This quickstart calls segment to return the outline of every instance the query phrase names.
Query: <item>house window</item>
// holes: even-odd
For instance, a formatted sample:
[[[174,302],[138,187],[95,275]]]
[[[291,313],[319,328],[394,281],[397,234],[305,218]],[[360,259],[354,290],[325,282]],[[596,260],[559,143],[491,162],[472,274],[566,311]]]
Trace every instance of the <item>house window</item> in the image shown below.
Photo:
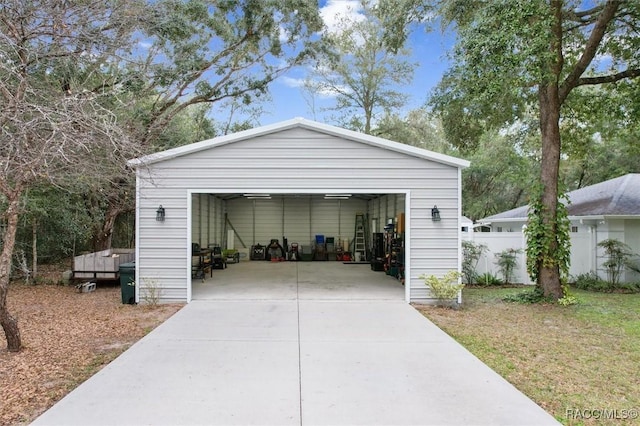
[[[503,228],[500,226],[498,226],[496,231],[499,232],[503,232]]]
[[[571,226],[571,232],[573,233],[577,233],[578,231],[578,226]]]

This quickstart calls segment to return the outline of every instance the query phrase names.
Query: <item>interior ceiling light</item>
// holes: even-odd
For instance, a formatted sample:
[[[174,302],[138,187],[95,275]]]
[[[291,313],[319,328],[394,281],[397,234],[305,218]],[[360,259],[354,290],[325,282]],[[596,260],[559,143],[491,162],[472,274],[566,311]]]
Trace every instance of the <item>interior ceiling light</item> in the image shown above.
[[[247,193],[242,195],[245,197],[250,198],[271,198],[271,195],[269,194],[251,193]]]
[[[343,199],[348,198],[352,196],[352,194],[325,194],[324,198],[334,198]]]

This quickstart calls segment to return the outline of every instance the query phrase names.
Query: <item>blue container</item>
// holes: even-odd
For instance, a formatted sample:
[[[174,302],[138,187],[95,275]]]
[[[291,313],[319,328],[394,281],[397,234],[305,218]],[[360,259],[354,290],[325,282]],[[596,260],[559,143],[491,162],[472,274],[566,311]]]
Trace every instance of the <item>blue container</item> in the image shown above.
[[[324,235],[317,235],[315,236],[316,240],[316,244],[324,244],[325,240],[325,239]]]

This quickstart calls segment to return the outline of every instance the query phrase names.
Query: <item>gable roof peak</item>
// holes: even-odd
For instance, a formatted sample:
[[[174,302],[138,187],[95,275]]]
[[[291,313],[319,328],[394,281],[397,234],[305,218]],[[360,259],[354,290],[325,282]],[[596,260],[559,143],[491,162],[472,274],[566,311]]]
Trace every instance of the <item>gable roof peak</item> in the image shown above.
[[[173,158],[224,145],[295,128],[302,128],[377,147],[394,151],[464,169],[470,165],[469,161],[405,144],[358,132],[326,124],[300,117],[291,119],[268,125],[242,131],[174,148],[127,161],[129,165],[135,167],[152,164]]]

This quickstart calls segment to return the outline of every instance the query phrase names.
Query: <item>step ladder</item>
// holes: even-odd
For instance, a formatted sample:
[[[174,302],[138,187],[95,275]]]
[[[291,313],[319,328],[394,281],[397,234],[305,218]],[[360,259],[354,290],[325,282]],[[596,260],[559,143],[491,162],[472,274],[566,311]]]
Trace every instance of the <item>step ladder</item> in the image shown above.
[[[354,261],[366,261],[367,246],[366,237],[366,223],[364,214],[361,213],[357,213],[355,219],[354,242]]]

